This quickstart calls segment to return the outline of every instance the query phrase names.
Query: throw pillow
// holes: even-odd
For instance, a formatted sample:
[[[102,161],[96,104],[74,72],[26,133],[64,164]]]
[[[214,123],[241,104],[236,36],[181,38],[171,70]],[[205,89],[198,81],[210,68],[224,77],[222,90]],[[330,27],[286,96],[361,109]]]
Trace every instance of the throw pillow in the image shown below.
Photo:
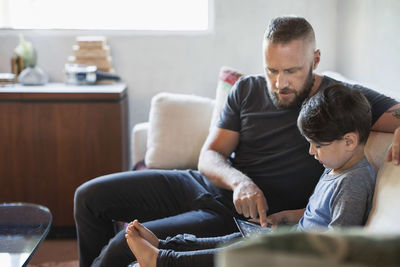
[[[146,155],[145,156],[145,163],[148,168],[163,169],[196,169],[201,148],[208,134],[208,129],[214,104],[214,100],[199,96],[168,93],[159,93],[152,98],[149,116],[149,124]]]
[[[211,120],[210,130],[215,126],[219,118],[221,110],[225,104],[228,95],[230,90],[235,83],[243,74],[240,72],[232,68],[224,66],[221,69],[219,74],[217,87],[216,92],[216,99],[214,108]]]

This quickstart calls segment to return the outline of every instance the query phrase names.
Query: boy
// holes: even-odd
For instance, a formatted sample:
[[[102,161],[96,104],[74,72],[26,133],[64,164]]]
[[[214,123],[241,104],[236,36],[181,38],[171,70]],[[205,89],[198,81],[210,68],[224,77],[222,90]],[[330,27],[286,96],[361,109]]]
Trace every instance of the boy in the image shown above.
[[[373,167],[367,161],[364,154],[364,146],[369,136],[371,115],[368,103],[358,90],[347,88],[341,85],[332,85],[321,91],[304,103],[298,118],[298,127],[301,133],[310,144],[309,153],[326,168],[309,200],[306,210],[290,210],[277,213],[270,216],[273,224],[282,223],[299,223],[297,229],[302,230],[340,226],[348,226],[361,225],[365,223],[371,207],[373,191],[375,184],[375,175]]]
[[[364,154],[364,146],[367,140],[371,124],[371,112],[370,105],[361,92],[355,89],[351,89],[339,84],[334,84],[320,91],[303,104],[297,123],[300,131],[310,144],[309,153],[326,168],[317,185],[313,194],[310,198],[306,209],[282,211],[267,217],[274,227],[279,224],[299,224],[295,227],[300,231],[313,230],[324,230],[342,226],[364,225],[370,210],[375,183],[375,175],[373,167],[367,161]],[[155,235],[135,220],[127,227],[126,238],[129,246],[139,262],[141,267],[154,266],[212,266],[216,246],[238,237],[238,234],[213,238],[197,238],[191,235],[180,235],[160,242]]]

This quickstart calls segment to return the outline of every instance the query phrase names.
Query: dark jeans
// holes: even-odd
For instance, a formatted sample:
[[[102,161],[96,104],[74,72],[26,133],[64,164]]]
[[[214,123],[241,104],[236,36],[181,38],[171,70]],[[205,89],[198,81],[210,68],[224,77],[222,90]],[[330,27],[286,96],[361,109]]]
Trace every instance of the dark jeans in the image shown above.
[[[168,238],[165,240],[160,240],[159,249],[159,253],[157,259],[157,267],[182,267],[189,266],[193,267],[212,266],[214,265],[214,255],[222,248],[216,248],[222,245],[230,243],[236,240],[241,240],[241,233],[234,233],[229,235],[219,237],[201,238],[197,238],[196,236],[187,234],[181,234],[172,238]]]
[[[232,192],[219,189],[198,172],[189,170],[182,171],[147,170],[145,171],[132,171],[108,175],[91,180],[80,186],[75,193],[74,212],[78,238],[80,266],[126,266],[135,259],[126,242],[123,231],[115,235],[113,221],[130,221],[137,219],[152,231],[161,239],[183,233],[195,234],[200,237],[227,235],[237,230],[231,216],[236,216],[232,201]]]

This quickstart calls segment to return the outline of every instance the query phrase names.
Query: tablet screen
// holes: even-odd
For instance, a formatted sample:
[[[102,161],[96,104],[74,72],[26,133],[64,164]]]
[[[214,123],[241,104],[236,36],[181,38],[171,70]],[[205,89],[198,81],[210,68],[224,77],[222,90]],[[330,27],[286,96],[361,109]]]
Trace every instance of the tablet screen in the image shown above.
[[[235,221],[237,226],[239,229],[242,235],[242,236],[247,238],[252,236],[261,234],[266,233],[271,233],[272,231],[272,229],[268,227],[263,227],[254,223],[253,223],[246,221],[240,219],[234,218]]]

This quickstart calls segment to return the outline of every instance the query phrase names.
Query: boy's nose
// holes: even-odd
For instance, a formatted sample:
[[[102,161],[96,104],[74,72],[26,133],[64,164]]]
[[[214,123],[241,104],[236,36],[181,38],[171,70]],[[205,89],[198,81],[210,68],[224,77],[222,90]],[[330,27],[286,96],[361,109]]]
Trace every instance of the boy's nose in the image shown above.
[[[309,154],[311,155],[315,155],[315,151],[314,146],[313,144],[310,144],[309,149]]]

